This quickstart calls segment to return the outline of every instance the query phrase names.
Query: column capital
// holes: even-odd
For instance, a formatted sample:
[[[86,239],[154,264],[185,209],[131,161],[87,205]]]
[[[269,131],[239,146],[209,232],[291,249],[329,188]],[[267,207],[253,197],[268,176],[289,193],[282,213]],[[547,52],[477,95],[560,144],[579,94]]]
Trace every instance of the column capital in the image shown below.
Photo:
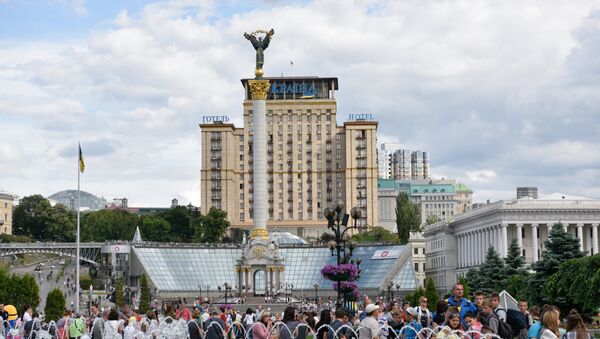
[[[531,226],[532,227],[538,228],[537,227],[540,225],[536,223],[532,223]]]
[[[600,226],[600,224],[596,223],[592,224],[591,223],[591,227],[596,228]]]
[[[509,226],[507,225],[509,224],[504,223],[500,224],[501,229],[502,228],[505,228]]]
[[[577,223],[577,225],[576,223],[577,227],[582,227],[585,225],[582,223]]]

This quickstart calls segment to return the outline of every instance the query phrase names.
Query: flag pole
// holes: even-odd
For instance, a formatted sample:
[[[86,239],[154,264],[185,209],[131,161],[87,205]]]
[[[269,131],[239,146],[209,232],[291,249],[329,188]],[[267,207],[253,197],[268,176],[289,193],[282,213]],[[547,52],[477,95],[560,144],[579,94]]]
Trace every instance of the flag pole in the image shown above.
[[[81,150],[80,145],[78,142],[77,161],[77,219],[76,242],[76,277],[75,281],[76,285],[76,292],[75,296],[76,300],[75,305],[75,312],[78,313],[79,311],[79,302],[80,280],[80,173],[81,169],[80,165],[81,161]]]

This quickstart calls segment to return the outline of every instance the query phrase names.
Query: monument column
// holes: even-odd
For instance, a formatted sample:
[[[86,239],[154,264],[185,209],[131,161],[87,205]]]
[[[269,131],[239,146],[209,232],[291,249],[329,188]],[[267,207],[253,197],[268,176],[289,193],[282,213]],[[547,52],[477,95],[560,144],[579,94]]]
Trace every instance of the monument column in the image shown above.
[[[266,126],[266,102],[268,91],[270,87],[269,81],[257,76],[256,79],[248,81],[252,98],[252,102],[253,110],[252,114],[253,132],[253,157],[254,163],[253,167],[254,213],[254,224],[251,233],[252,240],[256,240],[257,238],[268,239],[268,234],[266,226],[268,217],[267,192],[267,162],[266,155],[267,151]]]
[[[505,258],[507,256],[508,248],[508,241],[507,228],[507,224],[501,224],[501,247],[502,249],[501,256]]]
[[[597,254],[599,253],[598,246],[599,246],[598,241],[598,230],[599,224],[593,224],[591,225],[592,229],[592,243],[591,254]]]
[[[522,254],[523,244],[523,239],[522,235],[523,225],[521,224],[516,224],[517,239],[519,248]]]
[[[538,224],[531,224],[532,232],[532,242],[533,250],[532,248],[533,254],[533,261],[534,263],[538,261],[538,240],[537,236],[538,232]]]
[[[581,252],[582,251],[584,250],[583,233],[583,225],[582,223],[578,223],[577,226],[577,236],[579,240],[580,248]]]

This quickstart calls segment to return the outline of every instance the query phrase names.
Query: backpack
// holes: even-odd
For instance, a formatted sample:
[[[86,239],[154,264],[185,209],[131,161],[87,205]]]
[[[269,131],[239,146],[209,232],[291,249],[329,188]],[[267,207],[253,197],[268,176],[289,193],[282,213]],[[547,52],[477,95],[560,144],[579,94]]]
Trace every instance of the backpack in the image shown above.
[[[511,326],[513,333],[518,333],[522,330],[528,328],[528,321],[525,315],[519,311],[517,310],[511,309],[506,310],[507,316],[506,322]]]
[[[514,334],[512,329],[510,325],[506,322],[501,319],[497,316],[496,310],[492,312],[491,316],[495,317],[498,321],[498,331],[497,335],[504,339],[512,339],[514,338]]]
[[[77,319],[72,319],[69,325],[69,336],[78,338],[82,336],[84,332],[84,328],[83,319],[79,318],[75,318]]]

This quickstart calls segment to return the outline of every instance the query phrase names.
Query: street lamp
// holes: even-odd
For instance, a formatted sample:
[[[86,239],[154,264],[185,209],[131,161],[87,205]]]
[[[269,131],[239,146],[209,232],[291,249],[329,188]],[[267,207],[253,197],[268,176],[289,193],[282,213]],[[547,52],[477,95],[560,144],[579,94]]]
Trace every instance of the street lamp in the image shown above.
[[[319,286],[320,286],[318,282],[315,282],[313,285],[313,286],[315,289],[315,303],[318,303],[318,290]]]
[[[392,291],[391,293],[393,286],[393,282],[391,281],[389,281],[386,287],[387,291],[387,299],[389,304],[392,300]]]
[[[398,299],[399,301],[400,295],[399,291],[400,287],[400,284],[397,284],[395,285],[396,289],[396,299]]]
[[[343,214],[344,206],[343,200],[339,199],[334,202],[333,207],[328,207],[324,209],[323,214],[328,221],[328,228],[334,233],[335,239],[329,242],[329,246],[332,256],[336,253],[337,265],[350,263],[356,265],[360,276],[360,268],[361,261],[360,257],[356,262],[354,260],[350,260],[353,250],[357,247],[356,242],[346,240],[345,236],[348,231],[352,229],[361,229],[356,225],[356,221],[362,216],[362,210],[357,207],[351,208],[351,215],[354,220],[354,225],[349,227],[348,224],[349,215],[344,213]],[[336,309],[340,309],[342,306],[342,302],[341,283],[338,283],[337,292]]]

